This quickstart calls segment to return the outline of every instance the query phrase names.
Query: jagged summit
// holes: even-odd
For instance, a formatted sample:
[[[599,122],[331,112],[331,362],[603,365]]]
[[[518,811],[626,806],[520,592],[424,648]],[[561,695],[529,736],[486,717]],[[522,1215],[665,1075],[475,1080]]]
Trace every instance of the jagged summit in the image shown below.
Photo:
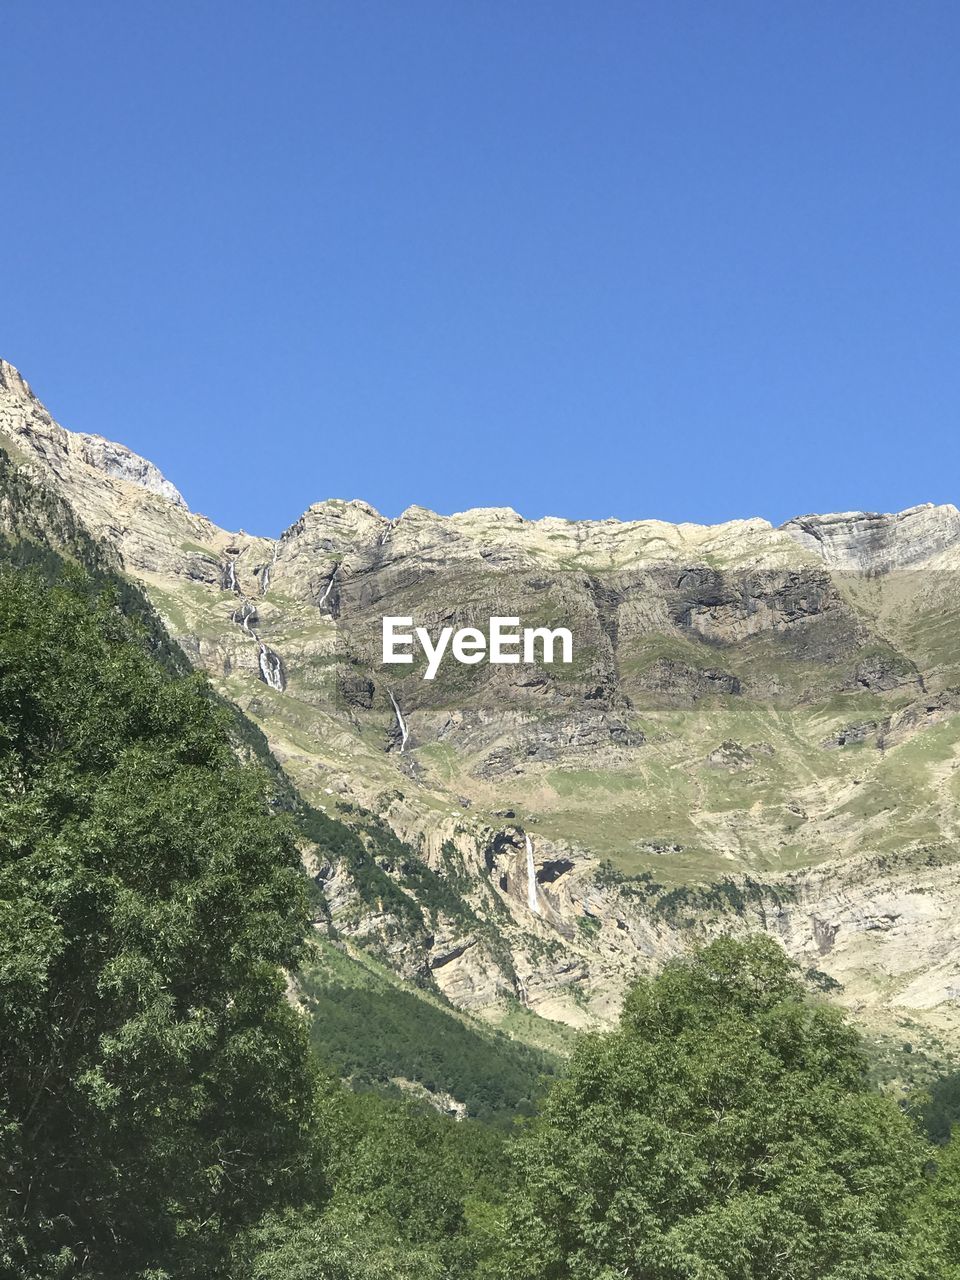
[[[178,490],[159,470],[153,463],[123,446],[98,435],[78,432],[75,438],[80,442],[82,459],[89,465],[112,476],[123,479],[159,494],[178,506],[186,508],[187,504]]]
[[[17,392],[29,397],[33,396],[32,390],[17,368],[7,361],[0,357],[0,389],[12,392]]]
[[[14,415],[5,414],[2,423],[7,434],[18,435],[27,447],[42,451],[41,439],[63,457],[75,457],[96,470],[158,494],[179,507],[186,508],[187,504],[178,490],[153,463],[122,444],[111,441],[97,434],[68,431],[56,424],[49,413],[33,392],[28,382],[14,366],[5,360],[0,360],[0,392],[7,392],[4,398],[19,401],[24,412],[18,423]]]
[[[709,525],[648,520],[571,520],[553,515],[530,521],[510,507],[480,507],[445,516],[414,503],[392,520],[365,501],[328,499],[315,503],[276,540],[242,536],[241,540],[264,547],[305,545],[311,555],[328,554],[337,557],[369,547],[396,554],[429,553],[432,557],[479,553],[500,564],[538,557],[545,563],[623,568],[635,565],[698,559],[728,567],[821,563],[832,569],[874,573],[926,566],[960,568],[960,511],[953,505],[922,504],[897,513],[851,512],[799,515],[776,528],[765,519],[753,517]],[[117,520],[131,506],[138,507],[137,490],[163,502],[150,507],[148,524],[170,523],[170,536],[134,553],[132,563],[159,569],[173,549],[188,541],[219,544],[234,537],[189,510],[182,495],[154,464],[123,445],[93,434],[70,432],[57,424],[14,365],[0,359],[0,440],[17,459],[39,467],[70,487],[81,512],[95,530],[117,542],[118,527],[143,527],[143,519]],[[104,477],[119,487],[104,489]]]

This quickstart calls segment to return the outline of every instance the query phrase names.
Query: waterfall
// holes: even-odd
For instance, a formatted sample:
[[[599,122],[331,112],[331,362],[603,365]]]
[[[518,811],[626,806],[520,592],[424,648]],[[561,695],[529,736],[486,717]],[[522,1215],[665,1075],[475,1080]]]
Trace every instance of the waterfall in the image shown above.
[[[231,558],[221,565],[221,589],[239,594],[240,592],[240,586],[236,570],[235,561]]]
[[[259,650],[258,660],[259,674],[262,681],[277,692],[284,692],[287,684],[283,665],[279,655],[264,644],[254,626],[259,620],[257,605],[244,598],[240,607],[231,614],[231,621],[241,626],[245,633],[257,643]]]
[[[255,606],[249,601],[245,600],[240,608],[234,611],[231,616],[231,620],[241,626],[247,634],[255,636],[250,623],[258,621],[258,612]]]
[[[534,862],[533,845],[530,836],[525,833],[527,882],[527,889],[528,909],[535,914],[540,914],[537,898],[537,885]]]
[[[273,554],[271,563],[264,566],[261,574],[259,593],[261,596],[265,595],[269,587],[272,568],[277,562],[279,543],[275,543]]]
[[[334,585],[339,566],[334,567],[321,597],[318,603],[318,608],[323,608],[329,596]]]
[[[281,661],[278,655],[271,650],[260,641],[259,646],[259,669],[262,680],[271,688],[282,693],[286,687],[286,682]]]
[[[401,739],[400,752],[404,751],[409,736],[409,732],[397,701],[392,691],[388,691],[390,699],[394,709],[397,721],[401,734]]]

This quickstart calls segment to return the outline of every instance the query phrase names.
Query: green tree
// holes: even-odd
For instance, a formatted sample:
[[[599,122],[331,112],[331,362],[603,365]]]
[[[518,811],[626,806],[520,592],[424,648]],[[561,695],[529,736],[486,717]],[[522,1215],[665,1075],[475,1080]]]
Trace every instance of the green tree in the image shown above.
[[[235,1280],[454,1280],[471,1275],[477,1246],[466,1227],[466,1202],[502,1174],[502,1136],[470,1121],[462,1125],[374,1095],[353,1095],[338,1085],[328,1091],[319,1109],[326,1171],[333,1188],[332,1197],[321,1210],[312,1208],[272,1215],[248,1236]]]
[[[939,1144],[946,1143],[950,1138],[953,1127],[960,1119],[960,1072],[954,1071],[936,1081],[912,1100],[912,1109],[932,1141]]]
[[[913,1214],[913,1254],[916,1272],[926,1280],[960,1280],[960,1127],[954,1129],[949,1142],[935,1153],[936,1163],[927,1186],[917,1202]]]
[[[148,654],[146,638],[102,588],[77,571],[55,586],[32,574],[0,569],[0,1135],[0,1274],[10,1277],[209,1278],[224,1274],[230,1241],[242,1226],[292,1197],[308,1163],[315,1085],[302,1021],[285,1000],[282,969],[296,963],[305,926],[305,896],[296,845],[283,820],[269,813],[262,770],[241,763],[203,679],[171,676]]]
[[[618,1030],[581,1038],[568,1073],[551,1092],[542,1117],[519,1142],[516,1152],[519,1189],[511,1202],[499,1274],[514,1280],[836,1280],[903,1280],[914,1273],[904,1255],[904,1215],[920,1183],[928,1149],[899,1109],[871,1089],[858,1037],[835,1010],[809,1000],[792,965],[771,939],[760,937],[747,941],[719,940],[687,962],[671,963],[657,979],[642,981],[628,997]]]

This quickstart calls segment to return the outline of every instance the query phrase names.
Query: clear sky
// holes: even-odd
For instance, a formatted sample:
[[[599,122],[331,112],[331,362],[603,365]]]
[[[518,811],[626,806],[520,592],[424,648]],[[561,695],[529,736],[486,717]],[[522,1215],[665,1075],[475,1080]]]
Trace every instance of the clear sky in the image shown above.
[[[413,502],[444,512],[480,505],[511,505],[525,515],[716,520],[960,500],[960,5],[929,0],[722,0],[163,0],[6,0],[0,12],[0,353],[19,366],[63,425],[116,438],[155,460],[197,508],[226,526],[274,535],[322,497],[363,497],[391,516]]]

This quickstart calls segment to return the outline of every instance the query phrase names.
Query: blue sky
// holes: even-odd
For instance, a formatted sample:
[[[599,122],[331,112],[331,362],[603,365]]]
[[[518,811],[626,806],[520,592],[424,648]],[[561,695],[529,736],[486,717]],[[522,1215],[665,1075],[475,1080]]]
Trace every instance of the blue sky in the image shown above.
[[[168,0],[163,4],[10,0],[3,7],[0,353],[19,366],[63,425],[115,437],[155,460],[198,509],[225,525],[274,535],[319,498],[361,496],[391,516],[415,502],[446,512],[478,505],[511,505],[524,514],[714,521],[757,513],[778,522],[800,512],[960,500],[960,5],[928,2],[569,0]]]

